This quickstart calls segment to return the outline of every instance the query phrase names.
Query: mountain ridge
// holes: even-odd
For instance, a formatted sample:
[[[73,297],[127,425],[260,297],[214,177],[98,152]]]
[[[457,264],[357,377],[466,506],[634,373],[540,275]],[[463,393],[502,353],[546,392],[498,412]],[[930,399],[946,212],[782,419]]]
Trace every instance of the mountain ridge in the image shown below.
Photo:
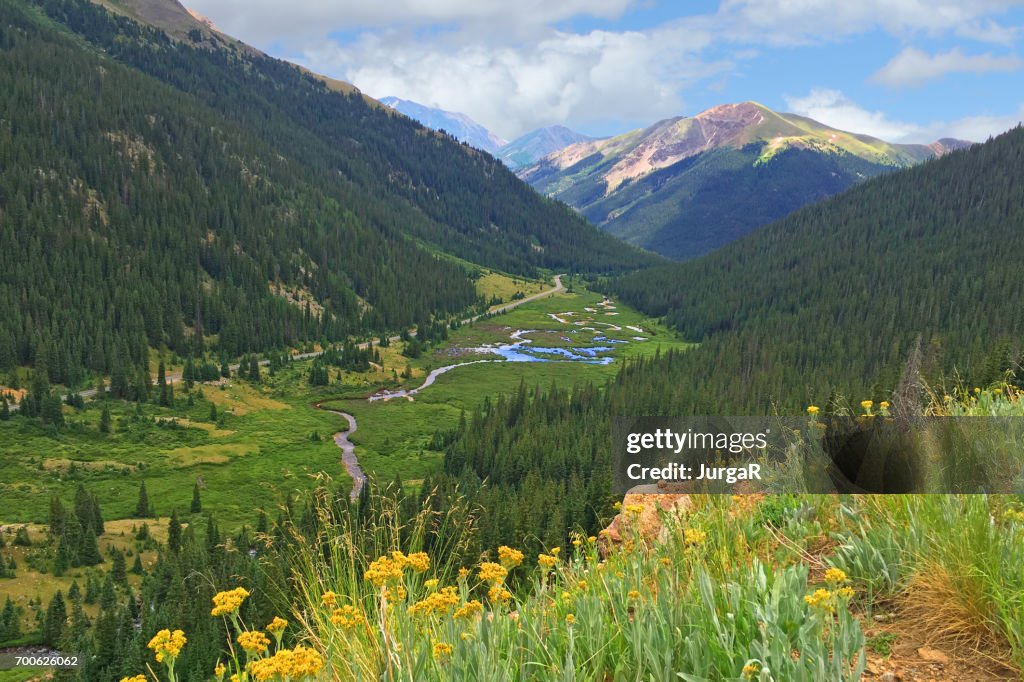
[[[927,145],[893,144],[870,136],[839,130],[800,115],[778,113],[756,102],[747,102],[714,106],[692,117],[672,117],[611,138],[573,144],[553,153],[533,165],[516,170],[518,175],[544,194],[565,201],[598,226],[628,242],[680,259],[698,256],[806,204],[828,197],[874,175],[919,163],[971,143],[946,139]]]

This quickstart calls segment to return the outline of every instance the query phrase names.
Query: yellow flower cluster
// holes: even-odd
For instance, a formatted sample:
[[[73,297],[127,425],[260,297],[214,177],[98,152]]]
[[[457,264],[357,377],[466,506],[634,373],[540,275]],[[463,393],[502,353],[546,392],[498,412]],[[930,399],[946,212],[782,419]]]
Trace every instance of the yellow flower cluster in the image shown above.
[[[847,582],[847,576],[844,571],[838,568],[832,567],[827,570],[824,575],[825,582],[833,585],[839,585]]]
[[[259,655],[265,652],[269,646],[270,642],[269,638],[262,631],[247,631],[239,634],[237,640],[240,646],[250,655]]]
[[[854,596],[854,590],[850,587],[838,587],[848,581],[848,577],[844,571],[838,568],[832,567],[825,571],[824,579],[831,589],[819,588],[813,593],[804,597],[805,602],[811,607],[830,612],[835,611],[837,598],[847,600]]]
[[[458,574],[458,579],[466,579],[471,573],[469,569],[464,567],[460,567]]]
[[[567,625],[572,626],[575,622],[575,618],[574,614],[570,613],[565,616],[565,621]]]
[[[749,663],[743,666],[742,675],[744,678],[751,679],[755,676],[760,672],[760,668],[758,664],[754,663]]]
[[[635,515],[640,515],[644,509],[643,505],[637,504],[629,504],[625,506],[625,510],[629,513]]]
[[[366,623],[365,615],[357,608],[351,605],[346,605],[334,610],[330,618],[333,625],[349,629]]]
[[[811,608],[817,608],[831,612],[834,608],[833,597],[834,595],[832,591],[819,588],[813,594],[804,596],[805,601]]]
[[[182,630],[175,630],[172,632],[167,629],[163,629],[156,634],[150,641],[147,646],[154,651],[157,662],[164,662],[165,659],[175,659],[180,653],[187,640]]]
[[[436,589],[440,581],[435,578],[424,581],[424,587],[427,589],[432,590]]]
[[[498,603],[503,603],[509,601],[512,597],[511,592],[500,584],[496,584],[490,588],[488,592],[488,597],[491,602]]]
[[[246,589],[239,587],[232,590],[220,592],[213,597],[213,601],[214,607],[211,612],[213,617],[228,615],[236,613],[244,601],[250,594]]]
[[[411,616],[429,616],[436,613],[441,614],[447,613],[458,604],[459,598],[455,587],[449,586],[439,591],[431,593],[423,599],[410,606],[408,611]]]
[[[582,591],[586,591],[588,587],[588,582],[585,580],[580,580],[577,584],[578,589]]]
[[[1004,512],[1004,517],[1007,521],[1011,522],[1024,523],[1024,510],[1017,510],[1009,509]]]
[[[502,565],[510,569],[518,566],[522,563],[524,556],[521,551],[505,546],[501,546],[498,550],[499,559]]]
[[[866,411],[870,411],[874,404],[872,400],[865,400],[860,402],[860,406]]]
[[[146,677],[143,675],[137,675],[130,677],[123,677],[119,682],[148,682]]]
[[[557,558],[551,555],[542,553],[538,555],[538,564],[542,567],[547,568],[551,568],[557,564]]]
[[[442,642],[434,643],[433,650],[433,654],[434,658],[440,661],[445,659],[451,655],[454,649],[450,644]]]
[[[634,601],[639,600],[640,596],[641,596],[639,591],[634,589],[629,591],[627,596],[629,600]]]
[[[482,603],[477,600],[472,600],[467,602],[462,606],[456,610],[452,617],[455,619],[469,619],[478,614],[482,614],[483,608]]]
[[[492,562],[484,562],[480,565],[478,577],[483,581],[491,581],[497,584],[503,582],[508,573],[507,569],[500,564]]]
[[[251,666],[252,678],[258,682],[266,682],[277,678],[295,680],[299,680],[307,676],[313,676],[319,673],[324,667],[324,661],[321,655],[314,650],[298,644],[293,650],[283,649],[276,652],[274,656],[266,658],[253,662]]]
[[[703,543],[707,536],[707,532],[694,528],[686,528],[684,531],[684,540],[687,545],[697,545]]]
[[[284,630],[288,626],[288,621],[282,618],[275,616],[271,622],[271,623],[266,626],[266,629],[270,632],[274,634],[278,633]]]
[[[335,592],[331,591],[326,591],[321,597],[321,604],[326,607],[332,608],[336,605],[337,601],[337,596]]]
[[[400,560],[386,556],[382,556],[372,562],[364,574],[364,579],[380,587],[390,580],[400,580],[403,574],[404,554]]]
[[[807,406],[807,413],[812,416],[819,414],[820,410],[819,406],[813,405]]]

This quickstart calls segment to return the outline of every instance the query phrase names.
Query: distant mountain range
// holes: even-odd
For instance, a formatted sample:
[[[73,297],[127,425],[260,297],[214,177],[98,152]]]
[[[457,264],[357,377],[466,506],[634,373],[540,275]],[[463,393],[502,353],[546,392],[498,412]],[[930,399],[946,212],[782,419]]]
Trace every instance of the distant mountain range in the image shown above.
[[[457,139],[477,148],[496,155],[497,150],[506,145],[507,141],[474,121],[467,115],[426,106],[413,101],[388,96],[380,99],[380,102],[434,130],[443,130]]]
[[[510,168],[515,169],[535,163],[546,156],[571,144],[592,141],[596,139],[576,132],[564,126],[556,125],[540,128],[527,133],[509,142],[462,113],[448,111],[392,96],[382,97],[380,102],[434,130],[443,130],[459,140],[477,148],[488,152],[500,159]]]
[[[692,117],[675,117],[615,137],[571,144],[518,171],[520,176],[541,192],[567,202],[595,224],[626,241],[680,260],[699,256],[810,203],[838,193],[863,180],[888,171],[917,164],[971,144],[960,140],[943,139],[931,144],[891,144],[872,137],[838,130],[802,116],[778,113],[754,102],[720,105]]]

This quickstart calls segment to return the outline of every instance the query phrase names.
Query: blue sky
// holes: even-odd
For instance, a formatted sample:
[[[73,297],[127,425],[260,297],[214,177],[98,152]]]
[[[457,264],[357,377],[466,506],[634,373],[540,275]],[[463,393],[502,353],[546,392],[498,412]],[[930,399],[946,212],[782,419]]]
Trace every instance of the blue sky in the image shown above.
[[[274,0],[193,0],[192,6],[224,30],[267,51],[353,83],[372,96],[393,95],[465,114],[509,139],[539,126],[560,123],[592,135],[617,134],[673,115],[691,115],[718,104],[752,99],[778,110],[799,112],[837,127],[900,142],[926,142],[945,136],[978,140],[1011,127],[1024,117],[1024,2],[1001,0],[754,0],[671,2],[660,0],[372,0],[305,0],[291,5]]]

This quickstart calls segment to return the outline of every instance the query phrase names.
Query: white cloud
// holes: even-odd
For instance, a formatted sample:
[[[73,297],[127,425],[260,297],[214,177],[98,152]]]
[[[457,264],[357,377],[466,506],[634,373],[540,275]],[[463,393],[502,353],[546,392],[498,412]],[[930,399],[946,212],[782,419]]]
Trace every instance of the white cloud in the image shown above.
[[[863,0],[723,0],[718,16],[721,22],[728,25],[735,36],[748,40],[780,45],[833,40],[878,29],[893,35],[904,36],[920,32],[931,34],[950,32],[977,40],[1006,43],[1013,40],[1017,32],[1015,28],[1000,25],[991,16],[1023,3],[1017,0]]]
[[[995,56],[991,53],[975,55],[967,55],[959,48],[932,55],[915,48],[907,47],[872,76],[872,80],[891,87],[918,86],[931,79],[939,78],[950,73],[971,73],[978,74],[996,71],[1014,71],[1024,67],[1024,61],[1014,56]]]
[[[825,89],[813,89],[804,97],[785,97],[786,104],[792,112],[808,117],[841,130],[866,134],[885,140],[895,142],[902,141],[919,131],[915,124],[891,120],[882,112],[866,110],[847,98],[839,90]]]
[[[322,37],[335,30],[357,30],[396,26],[411,27],[455,25],[471,29],[474,33],[515,35],[580,15],[612,19],[618,17],[638,0],[484,0],[337,0],[302,0],[298,2],[282,2],[278,0],[185,0],[190,7],[211,18],[219,28],[232,35],[254,43],[289,42],[314,36]]]
[[[1018,105],[1017,111],[1009,115],[993,116],[974,116],[948,121],[937,121],[924,125],[891,119],[882,112],[867,110],[844,96],[840,91],[828,89],[813,89],[805,97],[785,97],[787,105],[793,113],[803,115],[841,130],[866,134],[891,142],[906,143],[929,143],[941,138],[949,137],[978,142],[1003,132],[1019,124],[1024,118],[1024,104]]]
[[[395,95],[431,106],[464,113],[510,139],[539,126],[571,120],[577,125],[609,119],[653,121],[683,111],[680,92],[686,84],[728,67],[726,63],[704,63],[697,55],[710,38],[703,33],[673,29],[660,29],[648,32],[618,32],[594,31],[582,35],[552,31],[536,42],[502,46],[458,44],[437,50],[437,44],[411,40],[402,32],[365,36],[347,47],[328,41],[302,54],[300,61],[315,70],[339,75],[374,96]]]

